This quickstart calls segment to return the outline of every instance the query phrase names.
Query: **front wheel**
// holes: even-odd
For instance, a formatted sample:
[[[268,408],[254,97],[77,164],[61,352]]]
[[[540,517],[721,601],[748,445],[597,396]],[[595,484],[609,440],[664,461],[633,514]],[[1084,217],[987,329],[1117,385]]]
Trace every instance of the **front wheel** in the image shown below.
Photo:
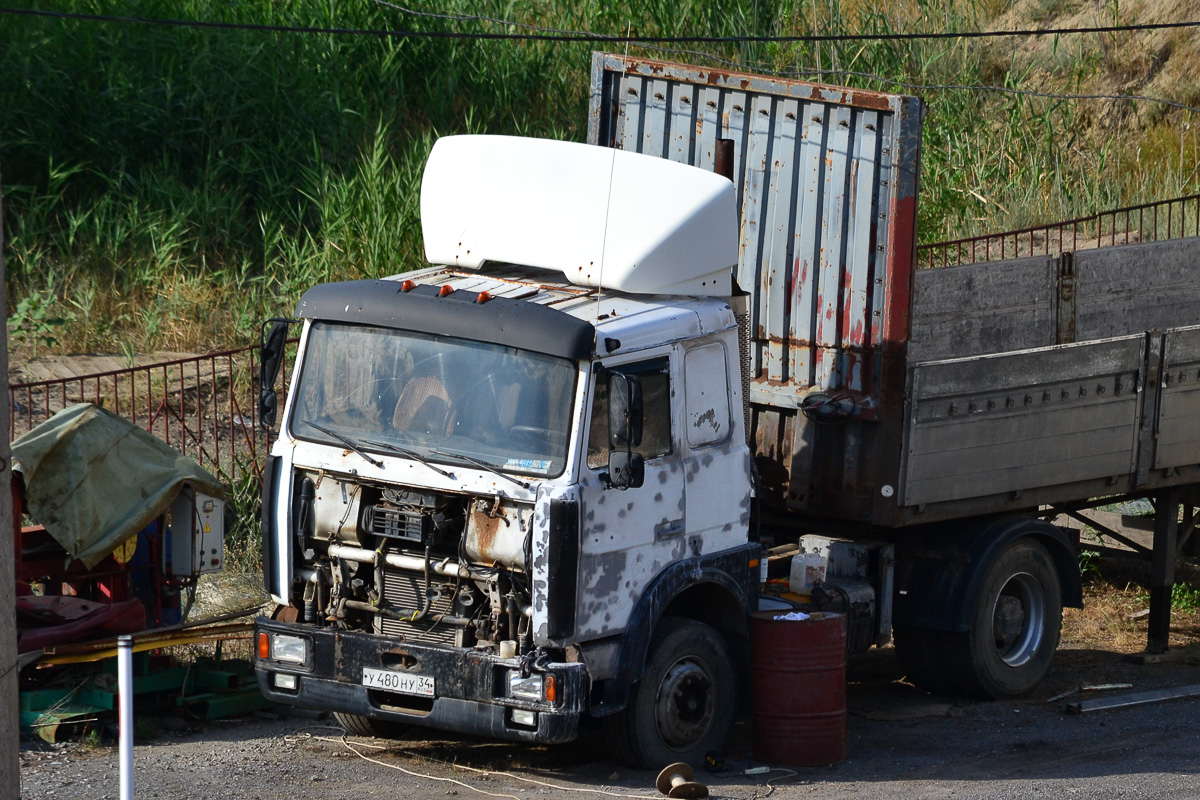
[[[615,758],[633,766],[655,769],[678,761],[700,766],[707,752],[722,749],[727,741],[734,718],[736,688],[734,670],[725,640],[711,627],[696,621],[669,617],[661,620],[652,642],[644,676],[632,689],[626,710],[604,719],[605,734]]]
[[[946,673],[961,693],[988,699],[1013,697],[1031,690],[1046,673],[1056,650],[1061,632],[1062,606],[1060,580],[1051,556],[1041,544],[1027,538],[1014,542],[990,564],[975,600],[970,631],[941,636]]]

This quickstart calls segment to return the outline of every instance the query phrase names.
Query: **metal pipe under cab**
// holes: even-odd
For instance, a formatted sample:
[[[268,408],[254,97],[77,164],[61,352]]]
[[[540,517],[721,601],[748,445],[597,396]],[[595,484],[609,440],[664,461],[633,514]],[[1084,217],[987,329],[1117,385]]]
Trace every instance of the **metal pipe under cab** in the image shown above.
[[[328,553],[330,557],[374,565],[378,563],[379,555],[376,551],[348,546],[334,544],[329,546]],[[426,561],[421,557],[388,552],[384,557],[385,563],[395,568],[416,571],[424,571]],[[470,570],[464,565],[452,563],[447,559],[437,561],[430,561],[430,570],[442,576],[472,578]]]

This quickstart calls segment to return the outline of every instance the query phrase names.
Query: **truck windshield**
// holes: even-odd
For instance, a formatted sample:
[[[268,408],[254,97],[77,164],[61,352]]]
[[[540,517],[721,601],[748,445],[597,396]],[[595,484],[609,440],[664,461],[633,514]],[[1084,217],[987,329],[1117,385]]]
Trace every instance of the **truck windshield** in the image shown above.
[[[354,441],[363,450],[395,455],[400,447],[426,460],[461,465],[464,455],[506,472],[549,477],[560,475],[565,466],[577,369],[571,361],[502,345],[400,330],[317,322],[311,325],[295,396],[291,430],[300,439],[342,445],[330,431]]]

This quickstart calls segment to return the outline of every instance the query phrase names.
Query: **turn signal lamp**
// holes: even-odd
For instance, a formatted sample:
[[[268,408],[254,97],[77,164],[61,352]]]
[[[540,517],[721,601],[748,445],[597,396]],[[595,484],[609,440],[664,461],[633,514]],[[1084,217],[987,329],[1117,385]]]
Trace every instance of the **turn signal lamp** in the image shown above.
[[[258,658],[266,660],[270,658],[270,646],[268,633],[260,632],[257,638],[257,652]]]
[[[554,703],[557,701],[556,682],[555,676],[551,675],[546,675],[544,681],[544,700],[549,703]]]

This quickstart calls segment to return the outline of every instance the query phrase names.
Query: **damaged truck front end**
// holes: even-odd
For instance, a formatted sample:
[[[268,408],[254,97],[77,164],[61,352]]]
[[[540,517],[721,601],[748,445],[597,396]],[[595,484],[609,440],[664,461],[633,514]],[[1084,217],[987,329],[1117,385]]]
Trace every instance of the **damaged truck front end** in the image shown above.
[[[580,373],[594,337],[579,324],[575,336],[561,336],[565,315],[555,314],[558,336],[539,335],[540,308],[514,324],[501,298],[488,310],[474,296],[449,309],[447,297],[391,281],[321,286],[300,303],[306,320],[297,375],[264,482],[263,524],[267,585],[280,607],[256,630],[259,681],[265,695],[280,702],[335,711],[358,730],[384,729],[390,720],[506,738],[553,742],[572,739],[587,696],[585,667],[564,647],[572,634],[579,533],[579,504],[570,480],[572,430],[578,426]],[[436,335],[421,330],[421,310],[435,303],[463,328]],[[410,306],[402,328],[390,314],[396,304]],[[457,335],[474,326],[488,341]],[[384,294],[389,314],[369,306]]]

